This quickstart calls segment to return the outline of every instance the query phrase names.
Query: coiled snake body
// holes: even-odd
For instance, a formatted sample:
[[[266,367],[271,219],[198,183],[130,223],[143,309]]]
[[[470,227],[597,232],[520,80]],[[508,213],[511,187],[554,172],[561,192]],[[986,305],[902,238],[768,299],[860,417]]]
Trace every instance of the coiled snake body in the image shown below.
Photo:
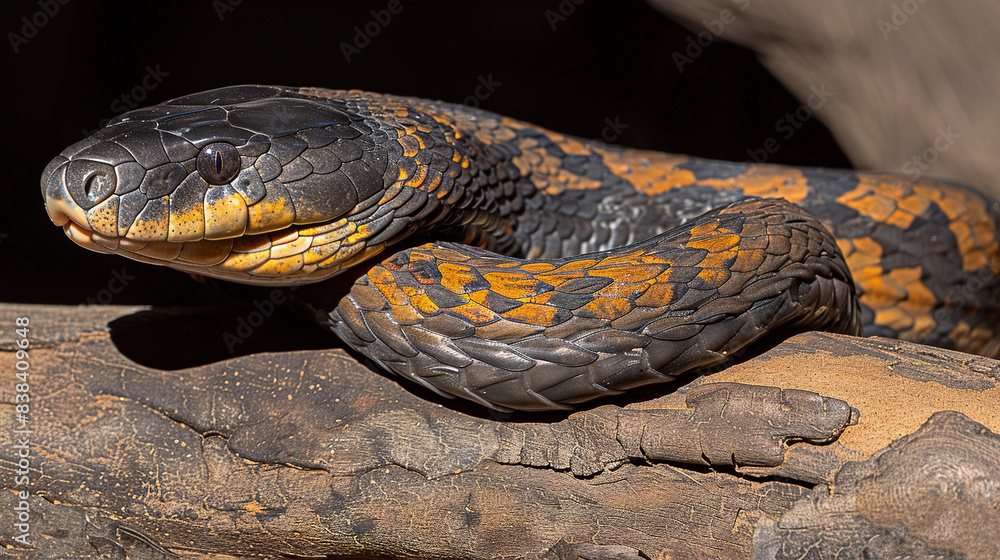
[[[351,292],[317,313],[344,341],[394,371],[443,393],[465,397],[495,408],[559,408],[726,360],[727,355],[776,329],[820,329],[896,337],[990,355],[1000,354],[996,330],[1000,317],[1000,205],[961,185],[878,174],[728,163],[598,145],[483,111],[446,103],[353,91],[238,85],[188,96],[122,115],[93,136],[68,148],[47,166],[41,184],[50,218],[81,246],[225,280],[264,285],[306,284],[353,270]]]

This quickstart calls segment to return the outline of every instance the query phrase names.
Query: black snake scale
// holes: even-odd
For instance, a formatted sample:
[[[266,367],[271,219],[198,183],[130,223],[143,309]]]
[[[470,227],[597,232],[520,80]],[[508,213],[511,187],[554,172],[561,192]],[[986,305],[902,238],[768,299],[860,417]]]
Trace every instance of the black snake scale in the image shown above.
[[[46,168],[41,184],[50,218],[81,246],[216,278],[259,285],[302,285],[339,275],[355,281],[347,296],[331,301],[312,300],[318,316],[349,344],[393,370],[430,387],[492,406],[529,409],[561,407],[714,363],[776,328],[827,329],[852,333],[881,334],[992,355],[1000,353],[995,330],[1000,314],[1000,204],[962,186],[882,174],[727,163],[597,145],[466,106],[362,92],[263,86],[237,86],[187,96],[122,115],[96,134],[66,149]]]

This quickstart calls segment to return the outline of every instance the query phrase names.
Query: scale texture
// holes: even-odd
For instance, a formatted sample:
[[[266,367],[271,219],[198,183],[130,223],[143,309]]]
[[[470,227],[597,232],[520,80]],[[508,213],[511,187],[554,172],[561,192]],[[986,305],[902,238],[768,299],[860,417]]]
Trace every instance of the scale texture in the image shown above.
[[[729,354],[777,329],[820,329],[894,337],[993,356],[1000,354],[996,328],[1000,318],[1000,204],[964,186],[881,174],[729,163],[608,146],[573,138],[491,113],[448,103],[354,91],[238,85],[188,96],[122,115],[93,136],[66,149],[46,169],[41,183],[49,216],[82,246],[220,279],[259,285],[300,285],[337,277],[354,285],[313,303],[317,316],[347,342],[390,369],[446,394],[463,396],[494,408],[560,408],[637,385],[671,379],[687,370],[724,361]]]

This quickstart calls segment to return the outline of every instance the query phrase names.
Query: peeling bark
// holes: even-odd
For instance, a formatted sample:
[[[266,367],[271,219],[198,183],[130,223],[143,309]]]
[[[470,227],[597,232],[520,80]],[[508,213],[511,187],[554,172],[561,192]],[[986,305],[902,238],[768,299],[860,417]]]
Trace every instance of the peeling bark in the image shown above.
[[[292,319],[274,315],[252,335],[290,344],[260,354],[224,355],[221,334],[243,309],[158,310],[1,305],[0,320],[10,326],[16,316],[30,316],[31,465],[28,486],[15,486],[14,382],[0,384],[0,481],[0,512],[15,511],[18,490],[30,490],[30,549],[18,544],[7,526],[0,537],[9,558],[273,558],[283,555],[310,558],[786,558],[811,545],[816,558],[839,558],[837,550],[866,551],[876,559],[907,551],[930,551],[943,557],[987,558],[998,548],[985,540],[996,522],[997,448],[999,362],[900,342],[814,333],[792,337],[765,353],[679,387],[660,388],[570,414],[499,415],[459,402],[436,399],[404,381],[373,371],[340,349],[303,349],[335,343]],[[14,370],[14,330],[8,327],[0,338],[2,371]],[[935,466],[961,462],[942,486],[940,469],[917,467],[936,452]],[[199,332],[220,332],[192,339],[182,325],[200,324]],[[942,518],[961,530],[942,531]]]

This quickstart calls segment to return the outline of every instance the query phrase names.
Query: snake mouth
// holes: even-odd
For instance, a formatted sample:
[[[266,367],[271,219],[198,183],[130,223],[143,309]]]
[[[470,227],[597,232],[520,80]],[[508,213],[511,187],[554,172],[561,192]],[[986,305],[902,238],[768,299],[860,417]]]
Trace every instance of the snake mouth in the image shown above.
[[[65,235],[71,240],[78,245],[89,250],[102,253],[114,253],[119,244],[117,238],[109,238],[82,227],[67,217],[65,221],[62,225]],[[54,218],[55,225],[60,225]]]
[[[216,240],[204,239],[181,242],[136,240],[123,237],[107,236],[83,226],[64,214],[54,212],[49,215],[57,225],[61,222],[65,235],[79,246],[98,253],[116,254],[145,263],[166,266],[189,273],[247,284],[268,285],[292,285],[319,282],[379,253],[385,245],[366,246],[362,238],[354,239],[358,232],[355,224],[344,219],[305,226],[290,226],[277,231]]]
[[[263,235],[249,236],[235,240],[199,240],[187,242],[143,241],[120,237],[107,236],[80,225],[68,218],[62,227],[66,236],[76,244],[91,251],[108,254],[119,254],[132,259],[152,264],[165,265],[191,272],[207,267],[213,267],[221,264],[232,258],[235,254],[259,251],[267,246],[269,239]]]

